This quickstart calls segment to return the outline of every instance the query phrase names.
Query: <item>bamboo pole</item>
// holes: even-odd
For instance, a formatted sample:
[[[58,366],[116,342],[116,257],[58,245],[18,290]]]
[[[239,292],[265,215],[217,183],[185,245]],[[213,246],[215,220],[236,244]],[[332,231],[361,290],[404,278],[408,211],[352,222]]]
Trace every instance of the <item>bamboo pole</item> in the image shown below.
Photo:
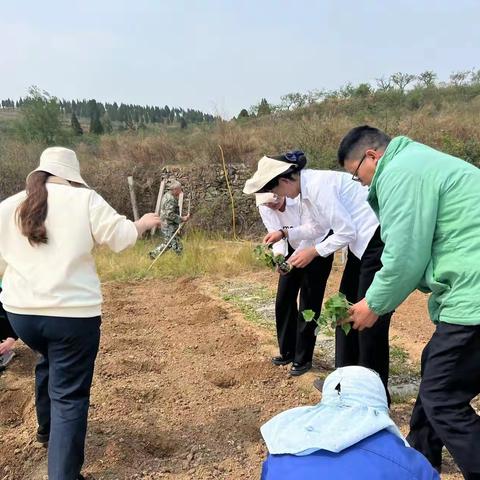
[[[179,194],[178,203],[179,211],[179,215],[182,216],[183,210],[184,195],[183,191]]]
[[[232,217],[232,222],[233,236],[234,240],[237,240],[236,231],[236,225],[235,206],[234,199],[228,176],[224,154],[222,147],[218,145],[219,149],[220,149],[223,167],[224,173],[229,194],[231,203]]]
[[[134,218],[134,222],[139,220],[139,216],[137,204],[135,195],[134,186],[133,176],[129,176],[127,180],[129,189],[130,197],[132,208]]]
[[[155,210],[155,214],[159,215],[160,213],[161,203],[163,196],[165,188],[165,180],[162,180],[160,184],[159,190],[156,203]],[[156,231],[156,227],[151,228],[151,236],[154,236]]]

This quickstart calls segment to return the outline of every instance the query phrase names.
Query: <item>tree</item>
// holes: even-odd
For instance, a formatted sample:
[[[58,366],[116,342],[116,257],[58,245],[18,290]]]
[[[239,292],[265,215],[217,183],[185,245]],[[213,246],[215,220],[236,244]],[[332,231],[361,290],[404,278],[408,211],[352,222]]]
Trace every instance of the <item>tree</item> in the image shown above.
[[[96,100],[93,99],[88,101],[87,108],[88,114],[90,118],[90,124],[89,131],[90,133],[100,135],[104,133],[105,131],[104,127],[101,121],[101,117],[104,109],[103,106],[100,109],[100,104],[97,104]]]
[[[308,96],[304,94],[298,93],[290,93],[280,97],[281,101],[281,109],[289,110],[303,107],[307,104],[308,100]]]
[[[104,128],[100,119],[100,115],[98,111],[93,111],[91,114],[89,131],[90,133],[100,135],[104,133]]]
[[[430,88],[435,86],[435,83],[437,79],[437,74],[432,71],[424,71],[417,76],[417,79],[419,83],[419,85],[425,88]]]
[[[71,127],[75,135],[79,136],[83,135],[83,130],[75,113],[76,112],[72,112],[71,119]]]
[[[17,105],[20,105],[21,112],[23,117],[17,125],[19,133],[27,140],[38,140],[48,145],[56,144],[62,136],[61,119],[61,108],[56,97],[51,96],[47,91],[41,91],[37,86],[32,86],[29,90],[29,94],[24,100],[20,99]]]
[[[242,109],[239,114],[238,117],[239,118],[249,118],[249,114],[247,110],[246,109]]]
[[[463,71],[453,72],[450,76],[450,82],[455,86],[461,86],[467,84],[472,74],[472,70],[466,70],[468,71]]]
[[[258,116],[267,115],[271,114],[271,108],[269,104],[265,98],[262,98],[259,105],[257,114]]]
[[[338,96],[341,98],[347,99],[352,97],[354,95],[355,89],[352,84],[353,83],[348,82],[348,83],[341,87],[338,92]]]
[[[187,122],[183,116],[180,119],[180,128],[182,129],[186,129],[187,127]]]
[[[415,75],[408,74],[399,72],[392,74],[390,78],[391,82],[403,93],[408,85],[415,79]]]
[[[369,83],[361,83],[355,88],[354,89],[352,93],[352,96],[356,97],[360,97],[364,98],[369,96],[372,92],[372,89]]]
[[[472,71],[471,74],[471,80],[472,84],[479,84],[480,82],[480,70],[476,70],[478,71]]]
[[[113,126],[108,113],[106,111],[102,118],[101,122],[104,130],[104,132],[109,134],[113,132]]]

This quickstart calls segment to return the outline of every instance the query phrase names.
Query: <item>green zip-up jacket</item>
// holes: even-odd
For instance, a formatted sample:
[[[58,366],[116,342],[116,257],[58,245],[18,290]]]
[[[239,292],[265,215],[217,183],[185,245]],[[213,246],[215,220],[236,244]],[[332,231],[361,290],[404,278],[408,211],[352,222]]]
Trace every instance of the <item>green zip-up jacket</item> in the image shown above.
[[[480,170],[471,164],[401,136],[393,139],[378,163],[370,189],[368,201],[379,218],[382,238],[385,244],[382,260],[383,267],[376,275],[366,294],[366,300],[370,308],[377,314],[383,314],[397,308],[415,288],[431,293],[429,300],[429,313],[433,321],[464,325],[480,325]]]

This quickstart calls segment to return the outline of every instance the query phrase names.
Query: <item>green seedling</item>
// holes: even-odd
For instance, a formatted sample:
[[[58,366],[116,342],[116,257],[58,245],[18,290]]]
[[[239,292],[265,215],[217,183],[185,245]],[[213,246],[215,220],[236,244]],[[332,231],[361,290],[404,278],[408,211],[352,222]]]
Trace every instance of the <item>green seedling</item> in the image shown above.
[[[289,273],[292,267],[286,260],[284,255],[273,255],[272,244],[262,244],[258,245],[254,248],[254,252],[256,259],[269,268],[274,269],[277,267],[283,273]]]
[[[325,301],[322,311],[319,317],[315,319],[315,312],[312,310],[306,310],[302,311],[303,318],[307,322],[314,321],[318,324],[315,330],[315,335],[318,335],[322,330],[326,331],[337,328],[335,327],[339,325],[347,336],[351,328],[351,323],[340,323],[344,320],[348,318],[348,311],[352,305],[342,293],[338,293]]]

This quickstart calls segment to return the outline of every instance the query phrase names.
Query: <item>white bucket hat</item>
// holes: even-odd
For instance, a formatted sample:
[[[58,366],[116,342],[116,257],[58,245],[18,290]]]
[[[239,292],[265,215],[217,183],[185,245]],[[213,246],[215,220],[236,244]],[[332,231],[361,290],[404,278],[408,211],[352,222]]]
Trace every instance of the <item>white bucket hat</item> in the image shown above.
[[[277,203],[278,201],[278,195],[275,194],[271,192],[267,192],[265,193],[257,193],[255,194],[256,204],[257,207],[268,203]]]
[[[379,375],[372,370],[358,366],[348,366],[336,370],[326,378],[323,386],[321,402],[315,406],[299,407],[285,411],[275,416],[261,427],[261,433],[271,454],[307,455],[318,450],[326,450],[332,452],[339,452],[384,429],[388,430],[409,445],[389,415],[385,389]]]
[[[292,163],[278,160],[265,156],[260,159],[258,163],[257,170],[251,178],[246,181],[243,191],[246,194],[252,194],[257,192],[263,188],[266,184],[292,167]]]
[[[63,147],[49,147],[43,151],[40,157],[40,162],[38,167],[27,176],[27,180],[31,174],[37,171],[43,171],[68,181],[80,183],[87,187],[88,185],[80,174],[80,164],[74,151]]]

